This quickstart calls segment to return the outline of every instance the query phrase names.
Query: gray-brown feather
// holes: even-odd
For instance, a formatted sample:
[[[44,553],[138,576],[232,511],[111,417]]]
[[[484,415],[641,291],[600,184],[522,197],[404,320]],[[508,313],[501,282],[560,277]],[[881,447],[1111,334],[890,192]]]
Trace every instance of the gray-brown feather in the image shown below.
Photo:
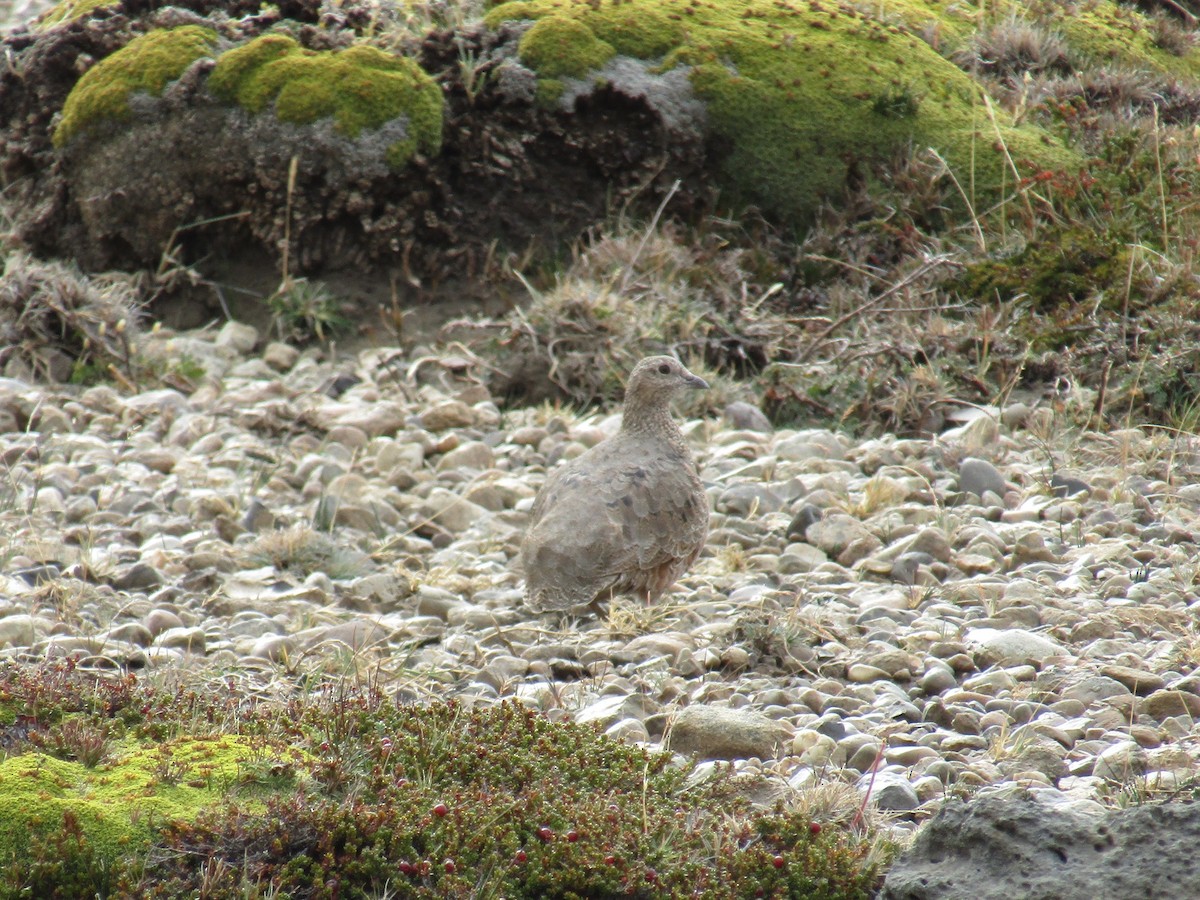
[[[621,432],[550,474],[532,506],[530,526],[522,546],[528,606],[539,611],[579,609],[613,594],[628,593],[653,601],[687,570],[703,547],[708,525],[708,503],[692,457],[668,409],[669,400],[679,388],[705,385],[673,359],[660,357],[642,361],[632,375]],[[657,370],[670,364],[674,381]]]

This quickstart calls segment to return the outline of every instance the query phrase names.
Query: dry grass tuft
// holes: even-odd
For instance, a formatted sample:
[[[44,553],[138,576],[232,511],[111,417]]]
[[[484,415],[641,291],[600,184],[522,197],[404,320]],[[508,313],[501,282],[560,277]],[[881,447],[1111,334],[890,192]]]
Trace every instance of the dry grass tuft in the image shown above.
[[[304,576],[320,571],[334,579],[350,578],[366,574],[370,567],[368,559],[365,555],[336,541],[329,536],[302,525],[285,530],[265,533],[243,551],[243,562],[252,566],[272,565],[281,571],[288,571]]]
[[[1070,73],[1075,67],[1064,39],[1042,25],[1018,19],[1010,19],[984,28],[976,33],[968,46],[954,55],[954,61],[964,69],[999,78],[1007,78],[1025,73],[1052,72]]]
[[[563,398],[580,405],[619,400],[625,376],[640,357],[657,353],[674,354],[713,383],[715,388],[700,399],[711,409],[747,394],[733,379],[760,371],[780,350],[795,330],[786,310],[772,301],[780,287],[766,284],[751,271],[759,262],[748,249],[725,246],[719,241],[680,234],[670,225],[639,232],[625,227],[601,238],[581,252],[567,272],[548,291],[531,288],[532,302],[503,322],[490,323],[470,340],[473,350],[503,370],[495,391],[518,403]]]
[[[60,382],[89,380],[112,373],[132,375],[140,311],[132,288],[122,280],[83,276],[75,267],[59,262],[41,262],[21,252],[8,253],[0,281],[0,371],[11,376]]]

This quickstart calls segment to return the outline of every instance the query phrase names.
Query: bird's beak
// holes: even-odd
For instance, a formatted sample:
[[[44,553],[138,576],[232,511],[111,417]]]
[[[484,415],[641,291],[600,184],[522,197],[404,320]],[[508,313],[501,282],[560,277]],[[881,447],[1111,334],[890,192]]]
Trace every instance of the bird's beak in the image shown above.
[[[704,379],[689,372],[685,378],[685,382],[688,387],[696,389],[707,389],[711,386]]]

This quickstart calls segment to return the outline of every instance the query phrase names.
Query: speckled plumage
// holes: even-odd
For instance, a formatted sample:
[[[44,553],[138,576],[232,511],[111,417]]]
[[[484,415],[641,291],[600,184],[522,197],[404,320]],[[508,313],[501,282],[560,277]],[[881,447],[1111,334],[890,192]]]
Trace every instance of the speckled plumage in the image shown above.
[[[628,382],[621,427],[617,434],[550,473],[535,500],[522,549],[526,580],[526,604],[535,611],[579,611],[617,594],[629,593],[650,602],[656,599],[686,571],[701,552],[707,533],[709,513],[708,501],[689,450],[668,406],[672,397],[686,388],[708,388],[707,384],[670,356],[644,358],[634,369]]]

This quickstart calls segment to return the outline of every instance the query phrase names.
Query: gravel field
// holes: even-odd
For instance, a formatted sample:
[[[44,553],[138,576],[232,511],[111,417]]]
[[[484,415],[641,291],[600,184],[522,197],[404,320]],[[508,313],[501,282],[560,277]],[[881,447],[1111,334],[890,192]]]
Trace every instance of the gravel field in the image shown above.
[[[1200,638],[1195,627],[1199,488],[1182,475],[1195,467],[1193,438],[1145,428],[1090,434],[1067,426],[1068,411],[1038,402],[985,411],[932,441],[885,437],[857,442],[827,429],[772,430],[751,406],[736,406],[725,418],[685,422],[713,511],[708,545],[691,572],[654,607],[618,599],[604,619],[535,616],[524,610],[517,551],[532,499],[548,469],[612,434],[618,419],[549,408],[500,411],[468,359],[382,347],[332,362],[230,322],[218,331],[151,334],[142,343],[146,356],[190,360],[207,371],[192,390],[51,387],[11,377],[0,379],[0,655],[29,663],[72,654],[90,666],[134,669],[148,679],[225,682],[264,697],[289,697],[345,675],[375,679],[402,698],[526,703],[554,719],[594,722],[610,734],[765,774],[770,796],[788,796],[831,781],[856,786],[902,838],[948,798],[1033,792],[1047,802],[1082,807],[1192,794],[1200,755]]]

